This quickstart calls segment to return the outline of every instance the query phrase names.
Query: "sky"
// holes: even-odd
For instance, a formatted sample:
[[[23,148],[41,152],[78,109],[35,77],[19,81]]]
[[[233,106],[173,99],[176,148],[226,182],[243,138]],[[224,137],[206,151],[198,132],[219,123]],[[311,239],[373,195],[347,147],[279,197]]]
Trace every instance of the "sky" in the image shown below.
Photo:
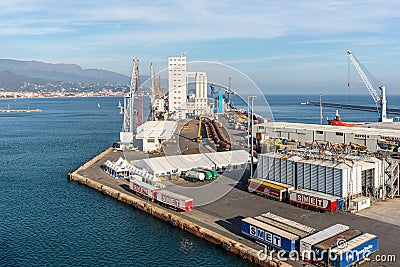
[[[368,93],[354,67],[349,65],[346,51],[350,49],[369,71],[385,85],[389,94],[400,93],[400,81],[397,74],[400,61],[400,0],[340,0],[336,1],[284,0],[256,0],[252,1],[210,0],[178,1],[170,0],[94,0],[63,1],[43,0],[0,0],[0,58],[42,61],[52,63],[73,63],[85,68],[99,68],[130,75],[133,57],[138,57],[140,61],[140,73],[148,74],[150,61],[154,64],[156,71],[166,68],[168,56],[179,56],[182,52],[186,53],[188,61],[212,61],[228,65],[249,76],[265,93]],[[349,77],[352,86],[347,88]],[[234,76],[231,87],[235,86]]]

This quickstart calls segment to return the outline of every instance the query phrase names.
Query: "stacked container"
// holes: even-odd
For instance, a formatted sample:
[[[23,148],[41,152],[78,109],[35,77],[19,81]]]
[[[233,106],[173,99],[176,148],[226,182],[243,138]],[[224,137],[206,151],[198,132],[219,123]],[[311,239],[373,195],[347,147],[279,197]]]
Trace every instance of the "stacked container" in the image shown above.
[[[300,252],[301,256],[309,260],[313,260],[313,259],[309,257],[312,255],[312,248],[317,244],[332,237],[344,232],[345,231],[349,229],[349,227],[341,224],[337,224],[330,227],[316,233],[300,240]]]

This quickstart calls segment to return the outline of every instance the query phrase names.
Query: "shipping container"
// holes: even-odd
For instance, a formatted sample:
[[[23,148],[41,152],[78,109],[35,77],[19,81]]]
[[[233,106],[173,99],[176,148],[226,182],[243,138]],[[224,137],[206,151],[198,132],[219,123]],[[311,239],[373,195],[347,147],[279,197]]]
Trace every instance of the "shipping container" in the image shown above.
[[[161,189],[159,188],[144,182],[134,179],[130,179],[130,183],[129,185],[130,189],[134,191],[137,194],[141,196],[151,200],[154,201],[155,197],[155,192],[159,191]]]
[[[341,224],[336,224],[316,233],[309,236],[300,240],[300,252],[302,256],[307,258],[308,255],[311,255],[312,247],[317,244],[334,236],[344,232],[345,231],[349,229],[349,227]]]
[[[337,212],[337,197],[305,189],[298,189],[296,190],[292,190],[289,194],[289,201],[291,204],[303,206],[308,207],[322,211]]]
[[[277,200],[281,201],[289,199],[288,198],[288,192],[294,189],[292,186],[290,186],[279,183],[273,181],[261,179],[257,179],[253,178],[254,179],[249,179],[248,190],[250,192],[255,192],[264,196],[270,197]]]
[[[358,262],[362,261],[371,256],[371,254],[379,250],[378,237],[368,233],[366,233],[353,239],[348,242],[347,243],[346,247],[342,249],[338,248],[334,248],[330,251],[329,258],[329,266],[338,267],[344,267],[352,265]]]
[[[248,217],[243,219],[242,220],[242,233],[247,236],[264,244],[268,246],[289,252],[293,251],[297,249],[299,240],[299,236],[293,234],[283,230],[259,221],[252,218]]]
[[[342,198],[338,198],[337,201],[337,210],[341,210],[340,211],[344,210],[344,200]]]
[[[300,237],[301,238],[303,238],[310,235],[309,233],[303,231],[285,224],[273,220],[262,216],[255,216],[254,219],[273,226],[278,228],[296,235]]]
[[[330,250],[338,245],[338,244],[341,245],[340,241],[341,242],[346,242],[345,244],[350,240],[362,234],[362,232],[358,230],[350,229],[343,232],[317,244],[312,248],[314,253],[315,253],[315,257],[314,261],[316,261],[322,263],[328,263],[328,254]]]
[[[314,233],[318,231],[317,230],[311,227],[288,219],[274,214],[269,212],[261,215],[262,216],[270,219],[284,224],[307,233],[309,234],[309,235]]]
[[[168,206],[168,207],[182,211],[189,211],[193,209],[193,199],[182,195],[165,190],[160,190],[156,192],[156,199],[160,204]]]
[[[350,210],[353,210],[357,212],[363,209],[370,207],[370,198],[368,197],[357,197],[359,198],[352,199],[350,202]]]

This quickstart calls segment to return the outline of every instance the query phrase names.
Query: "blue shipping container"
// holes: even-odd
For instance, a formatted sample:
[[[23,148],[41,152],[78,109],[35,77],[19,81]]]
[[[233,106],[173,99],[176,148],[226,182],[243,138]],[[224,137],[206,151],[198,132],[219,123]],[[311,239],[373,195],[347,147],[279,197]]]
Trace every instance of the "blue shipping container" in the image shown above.
[[[355,263],[363,260],[367,257],[370,257],[371,254],[377,251],[379,247],[378,244],[378,236],[373,236],[363,243],[340,253],[334,253],[335,255],[330,254],[329,265],[335,267],[344,267],[349,266]]]
[[[252,218],[246,218],[242,220],[242,232],[243,234],[264,244],[284,251],[289,252],[296,250],[298,248],[299,238],[298,236],[280,229],[267,224],[261,222]]]
[[[340,198],[338,199],[337,200],[337,210],[343,210],[344,202],[345,201],[341,198]]]

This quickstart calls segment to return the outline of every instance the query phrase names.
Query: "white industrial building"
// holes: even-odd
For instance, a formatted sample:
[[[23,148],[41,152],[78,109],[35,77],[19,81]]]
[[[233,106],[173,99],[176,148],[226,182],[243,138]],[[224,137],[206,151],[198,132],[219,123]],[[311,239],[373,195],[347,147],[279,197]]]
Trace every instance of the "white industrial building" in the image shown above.
[[[179,57],[169,57],[168,73],[169,85],[168,89],[169,113],[171,117],[176,120],[182,120],[189,116],[197,116],[201,114],[205,115],[210,113],[210,108],[208,104],[207,93],[207,77],[206,72],[187,72],[186,55],[183,54]],[[192,101],[188,100],[188,80],[194,77],[195,87],[195,97]]]
[[[187,87],[186,66],[186,56],[187,55],[183,54],[179,57],[169,57],[168,74],[168,78],[169,106],[169,115],[170,113],[173,119],[182,120],[186,118],[186,103],[188,91]]]
[[[275,153],[267,153],[265,154],[260,154],[258,160],[257,168],[254,176],[258,178],[263,178],[282,183],[291,185],[297,188],[301,188],[337,196],[345,199],[359,196],[378,197],[382,197],[385,180],[385,175],[383,171],[383,161],[373,157],[367,158],[354,157],[350,159],[339,159],[331,160],[316,158],[306,158],[298,155],[294,155]]]
[[[318,141],[336,143],[347,143],[352,142],[366,146],[368,151],[375,152],[378,150],[378,143],[384,141],[394,141],[398,142],[400,139],[400,130],[382,129],[373,128],[361,127],[329,126],[331,125],[304,124],[300,123],[276,122],[267,122],[253,126],[254,133],[267,134],[272,138],[281,138],[298,141],[303,146],[306,142],[310,143],[314,141]]]
[[[156,151],[160,149],[162,144],[165,140],[171,139],[175,132],[177,126],[177,122],[173,121],[147,121],[138,127],[136,136],[137,144],[140,150],[146,152]]]
[[[190,105],[190,109],[188,104],[188,108],[187,112],[189,113],[197,116],[201,114],[204,115],[210,113],[209,108],[207,94],[207,79],[206,72],[187,72],[187,78],[194,78],[195,80],[195,90],[194,105]]]

